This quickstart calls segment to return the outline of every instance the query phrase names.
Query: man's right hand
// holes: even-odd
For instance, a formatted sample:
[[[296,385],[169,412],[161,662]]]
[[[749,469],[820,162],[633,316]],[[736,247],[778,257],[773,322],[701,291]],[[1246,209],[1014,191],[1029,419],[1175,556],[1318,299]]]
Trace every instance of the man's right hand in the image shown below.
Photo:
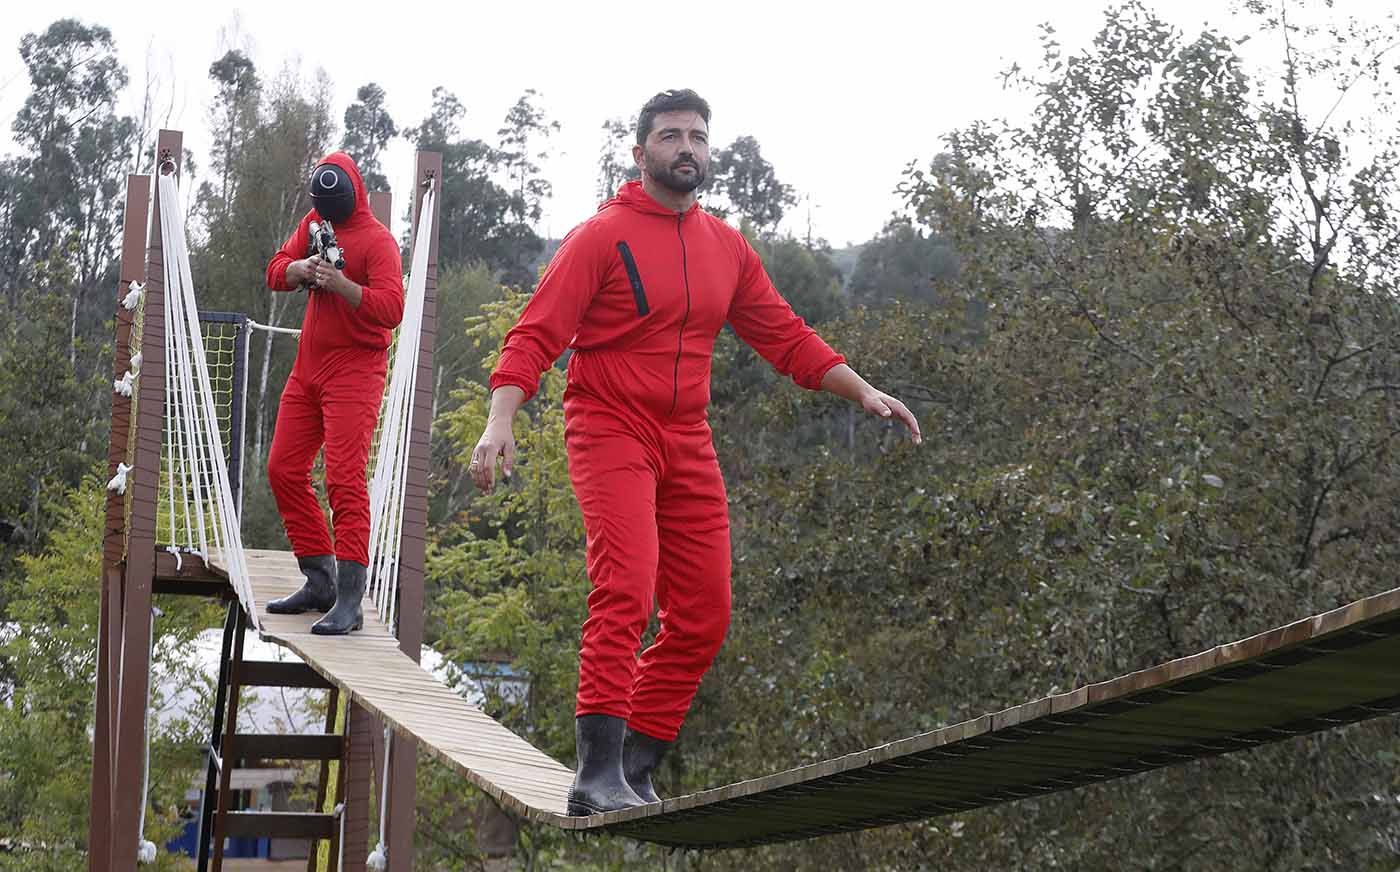
[[[294,261],[288,264],[286,275],[287,284],[293,287],[311,286],[315,276],[315,265],[319,257],[311,257]]]
[[[490,494],[494,487],[495,469],[497,456],[502,458],[502,476],[508,479],[511,474],[515,456],[515,446],[511,421],[511,416],[500,419],[491,418],[473,451],[468,470],[474,483],[483,493]]]

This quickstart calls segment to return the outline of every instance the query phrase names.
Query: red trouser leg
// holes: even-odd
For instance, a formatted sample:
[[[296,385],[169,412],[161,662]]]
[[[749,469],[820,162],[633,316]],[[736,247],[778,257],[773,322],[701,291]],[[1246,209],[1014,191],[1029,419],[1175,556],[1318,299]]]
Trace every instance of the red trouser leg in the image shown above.
[[[571,480],[583,514],[587,536],[586,551],[588,574],[593,587],[588,599],[588,617],[583,627],[576,713],[628,717],[638,649],[653,603],[657,563],[656,491],[661,447],[643,438],[643,430],[611,412],[585,401],[573,400],[566,403],[566,442]]]
[[[366,473],[369,452],[383,396],[385,358],[381,355],[357,366],[340,365],[322,386],[322,409],[324,414],[326,487],[332,514],[336,558],[367,565],[370,524],[370,509]]]
[[[634,730],[664,741],[674,741],[703,676],[717,655],[729,625],[731,609],[731,558],[728,508],[725,488],[707,424],[683,431],[666,431],[666,466],[657,494],[659,553],[656,595],[659,606],[660,631],[654,643],[642,655],[632,694],[629,724]]]
[[[325,519],[310,479],[310,471],[323,440],[323,420],[318,390],[294,373],[288,380],[282,394],[268,459],[269,482],[294,553],[299,557],[331,554],[333,550]]]

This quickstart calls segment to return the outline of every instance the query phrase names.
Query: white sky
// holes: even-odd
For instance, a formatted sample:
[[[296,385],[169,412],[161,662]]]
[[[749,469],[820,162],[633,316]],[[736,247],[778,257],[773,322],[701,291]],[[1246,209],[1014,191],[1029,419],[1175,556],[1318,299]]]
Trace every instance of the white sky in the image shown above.
[[[360,85],[373,80],[386,89],[389,112],[400,126],[415,125],[428,114],[434,85],[452,89],[467,109],[463,132],[493,142],[505,113],[527,87],[540,91],[539,105],[564,128],[552,138],[544,173],[555,188],[539,232],[558,237],[595,210],[596,164],[605,118],[630,115],[654,92],[671,87],[693,87],[712,103],[712,141],[723,146],[740,134],[754,135],[781,179],[809,198],[812,232],[838,246],[871,238],[900,203],[893,190],[909,160],[926,161],[938,152],[941,136],[978,118],[1023,117],[1028,105],[1024,96],[1001,89],[1000,74],[1013,60],[1032,68],[1039,57],[1038,23],[1050,22],[1067,51],[1082,48],[1101,26],[1104,0],[986,0],[980,3],[861,2],[833,10],[829,4],[738,2],[620,4],[603,12],[581,2],[421,3],[304,2],[204,3],[61,2],[8,4],[0,29],[0,152],[13,150],[8,127],[29,86],[17,49],[20,37],[65,16],[109,27],[131,79],[121,110],[136,115],[147,71],[161,79],[163,101],[173,109],[163,126],[181,129],[201,166],[207,163],[208,66],[231,45],[249,49],[261,75],[269,79],[287,62],[300,59],[303,74],[323,67],[335,86],[337,123]],[[1194,35],[1206,22],[1236,33],[1226,0],[1175,0],[1153,4],[1161,17]],[[412,146],[398,138],[382,162],[396,193],[407,190],[412,168]],[[1400,0],[1338,0],[1338,11],[1377,20]],[[803,204],[784,220],[783,230],[805,234],[809,208]],[[401,222],[403,203],[395,202],[395,222]]]

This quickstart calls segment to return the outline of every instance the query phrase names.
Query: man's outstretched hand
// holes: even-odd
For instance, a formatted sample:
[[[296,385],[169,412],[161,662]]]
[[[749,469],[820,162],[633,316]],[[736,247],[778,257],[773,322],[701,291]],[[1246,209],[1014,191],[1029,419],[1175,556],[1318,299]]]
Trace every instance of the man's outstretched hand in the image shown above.
[[[908,429],[915,445],[921,444],[922,436],[917,419],[904,403],[894,397],[874,389],[863,395],[860,401],[866,413],[883,418],[891,418],[901,421]]]
[[[874,388],[846,364],[842,363],[832,367],[823,377],[820,386],[824,390],[860,404],[867,413],[880,418],[900,420],[907,428],[915,445],[922,443],[922,436],[917,419],[903,402]]]

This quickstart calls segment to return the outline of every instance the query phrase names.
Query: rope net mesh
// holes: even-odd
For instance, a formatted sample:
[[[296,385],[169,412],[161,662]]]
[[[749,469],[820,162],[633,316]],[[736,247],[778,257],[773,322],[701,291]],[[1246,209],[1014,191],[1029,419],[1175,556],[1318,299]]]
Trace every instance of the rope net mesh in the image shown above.
[[[163,268],[164,404],[160,498],[168,502],[164,512],[157,510],[158,530],[168,536],[169,549],[179,561],[181,553],[196,553],[208,560],[217,555],[227,565],[229,579],[255,629],[260,626],[248,573],[229,462],[235,398],[237,342],[222,330],[200,322],[176,178],[163,174],[157,180]]]
[[[205,358],[209,373],[221,447],[225,458],[236,456],[232,438],[235,401],[236,345],[240,328],[239,324],[225,320],[214,320],[201,317],[200,322]],[[170,530],[184,531],[188,522],[190,527],[197,526],[197,521],[189,512],[189,505],[177,484],[172,501],[170,470],[172,466],[170,450],[176,443],[174,427],[182,415],[192,413],[184,405],[186,398],[182,393],[170,397],[172,409],[165,419],[165,426],[161,436],[161,476],[157,514],[156,538],[160,548],[180,543],[171,540]],[[205,452],[198,455],[198,467],[189,473],[199,476],[206,488],[211,488],[216,475],[213,458]],[[214,525],[214,509],[207,501],[203,505],[205,526]],[[174,464],[178,476],[183,462],[177,457]]]

